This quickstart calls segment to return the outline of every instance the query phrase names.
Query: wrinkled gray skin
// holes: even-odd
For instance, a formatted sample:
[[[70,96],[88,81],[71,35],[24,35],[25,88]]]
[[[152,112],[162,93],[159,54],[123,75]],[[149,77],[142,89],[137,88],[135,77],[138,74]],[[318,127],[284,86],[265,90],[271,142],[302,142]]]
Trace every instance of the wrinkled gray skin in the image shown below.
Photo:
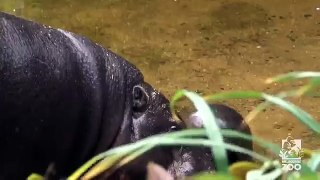
[[[174,156],[175,161],[171,164],[168,171],[177,176],[187,176],[192,174],[196,172],[207,171],[211,171],[215,169],[214,163],[210,160],[212,159],[211,150],[208,148],[198,148],[191,147],[187,148],[184,148],[179,151],[175,151]],[[251,135],[251,131],[248,125],[244,121],[242,116],[237,111],[232,108],[222,104],[209,104],[210,107],[216,118],[218,126],[222,129],[229,129],[234,130]],[[198,112],[194,112],[184,121],[187,128],[203,128],[203,120]],[[239,153],[232,151],[227,151],[228,160],[229,164],[239,161],[252,161],[253,159],[249,156],[245,154]],[[228,143],[240,146],[249,150],[253,150],[253,146],[252,142],[236,138],[224,138],[224,141]]]

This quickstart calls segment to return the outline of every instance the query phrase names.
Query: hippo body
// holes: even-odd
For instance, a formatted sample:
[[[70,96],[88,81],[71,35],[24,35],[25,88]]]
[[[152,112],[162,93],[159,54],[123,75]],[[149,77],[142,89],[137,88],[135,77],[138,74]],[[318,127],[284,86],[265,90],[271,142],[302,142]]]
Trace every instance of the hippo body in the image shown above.
[[[87,160],[96,154],[116,146],[133,142],[151,135],[170,131],[177,125],[171,118],[167,99],[145,82],[142,74],[138,69],[123,58],[84,37],[60,29],[56,29],[8,14],[0,12],[0,145],[0,179],[24,179],[33,172],[43,174],[50,163],[54,163],[57,174],[62,177],[69,175]],[[158,163],[164,166],[168,164],[167,160],[162,158]]]

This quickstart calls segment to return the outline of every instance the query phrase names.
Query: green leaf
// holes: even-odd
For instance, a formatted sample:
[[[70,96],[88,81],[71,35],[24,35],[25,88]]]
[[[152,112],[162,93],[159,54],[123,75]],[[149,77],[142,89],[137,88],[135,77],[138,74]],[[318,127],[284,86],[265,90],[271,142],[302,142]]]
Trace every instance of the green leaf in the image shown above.
[[[319,134],[320,132],[320,124],[312,118],[313,117],[293,104],[278,97],[259,92],[253,91],[236,91],[234,92],[226,92],[220,93],[213,95],[208,96],[205,98],[209,101],[214,100],[221,100],[237,98],[247,98],[264,99],[270,102],[271,103],[276,105],[286,110],[294,115],[301,122],[306,125],[311,129]]]
[[[95,156],[88,161],[79,168],[72,174],[68,177],[68,180],[76,180],[80,178],[86,171],[96,163],[101,160],[112,155],[116,154],[120,154],[124,155],[134,151],[144,146],[148,141],[148,139],[144,140],[142,140],[135,143],[125,145],[117,147],[101,153]]]
[[[270,172],[271,173],[263,174],[265,172],[262,170],[252,170],[247,173],[246,180],[268,180],[266,179],[274,180],[278,179],[282,174],[282,170],[280,169],[276,169]]]
[[[213,95],[205,96],[204,99],[208,101],[218,101],[230,99],[245,99],[250,98],[261,99],[263,98],[263,94],[262,92],[252,91],[231,91],[227,92],[217,93]]]
[[[113,167],[115,163],[121,160],[125,155],[125,154],[121,153],[123,154],[118,153],[120,154],[115,154],[105,158],[91,168],[88,172],[83,175],[84,179],[91,179],[95,177],[101,173],[106,171]]]
[[[241,153],[246,154],[253,157],[258,160],[263,162],[269,160],[269,158],[254,152],[246,149],[239,146],[227,143],[218,143],[210,140],[204,139],[184,138],[172,139],[174,138],[163,138],[165,139],[161,139],[161,142],[157,145],[169,145],[173,146],[178,145],[199,146],[200,145],[208,147],[210,147],[214,146],[215,148],[220,147],[224,147],[224,149],[226,149],[237,152]]]
[[[300,96],[301,96],[310,92],[320,85],[320,78],[312,78],[309,83],[303,86],[298,90],[297,95]]]
[[[235,177],[237,177],[242,180],[245,180],[247,172],[251,170],[258,169],[261,167],[261,164],[260,164],[253,162],[241,161],[239,162],[233,163],[229,168],[229,172]]]
[[[269,77],[266,81],[266,83],[283,82],[294,80],[305,78],[320,78],[320,72],[305,71],[303,72],[292,72],[284,74],[283,74],[270,78]]]
[[[313,153],[309,161],[308,160],[308,165],[312,171],[320,171],[320,154],[318,153]]]
[[[319,134],[320,132],[320,124],[312,118],[312,116],[301,109],[293,104],[280,98],[273,96],[265,94],[263,94],[263,96],[266,100],[275,104],[291,113],[301,122],[307,126],[311,129]]]
[[[45,178],[43,176],[36,173],[31,174],[30,176],[28,176],[27,180],[44,180]]]
[[[190,177],[187,177],[186,180],[232,180],[234,179],[233,176],[230,175],[225,173],[214,173],[216,174],[208,173],[200,173],[195,175],[194,175]]]
[[[175,119],[178,123],[182,123],[181,122],[180,118],[177,115],[175,109],[175,103],[184,97],[184,90],[180,90],[176,91],[176,92],[172,98],[170,102],[170,108],[172,113],[173,119]]]
[[[317,179],[317,173],[314,171],[307,165],[303,163],[304,164],[301,164],[302,167],[300,171],[299,170],[300,175],[308,175],[309,177],[313,177],[313,179]]]
[[[265,180],[270,179],[275,180],[279,178],[282,174],[283,173],[279,161],[266,161],[260,169],[252,170],[248,172],[246,176],[246,180],[258,180],[263,179]],[[269,170],[272,169],[271,172],[266,173],[267,170]]]
[[[120,153],[127,154],[132,153],[140,149],[142,153],[141,148],[146,146],[151,142],[160,142],[156,145],[175,145],[179,144],[184,145],[203,145],[211,147],[215,157],[220,157],[215,160],[219,167],[219,170],[226,171],[227,166],[222,162],[227,162],[226,156],[224,156],[226,148],[231,149],[244,153],[248,153],[263,161],[264,157],[248,151],[244,151],[240,148],[229,144],[223,144],[222,135],[227,136],[233,136],[240,137],[244,139],[252,139],[267,148],[272,149],[274,153],[279,153],[279,148],[272,144],[268,144],[263,140],[245,135],[238,132],[233,132],[224,130],[220,130],[215,121],[215,117],[205,101],[195,93],[183,90],[179,90],[171,102],[171,107],[174,108],[174,103],[180,99],[185,95],[192,101],[200,113],[204,120],[205,131],[190,130],[186,130],[178,132],[157,135],[141,140],[135,143],[115,148],[100,154],[91,159],[73,174],[69,179],[76,179],[89,168],[98,161],[112,155]],[[291,103],[284,100],[278,97],[255,91],[237,91],[235,92],[228,92],[207,96],[207,100],[221,100],[233,98],[251,98],[264,99],[268,102],[275,104],[290,112],[302,122],[315,131],[319,133],[320,130],[319,125],[311,116]],[[210,140],[198,139],[188,139],[185,137],[201,136],[205,135],[208,136]],[[308,166],[302,166],[302,173],[313,173]],[[131,156],[134,160],[139,154],[137,155]],[[168,137],[172,137],[176,139],[168,139]]]
[[[261,138],[254,135],[250,135],[240,132],[233,130],[225,129],[221,129],[222,134],[226,137],[239,138],[251,141],[258,143],[261,147],[268,149],[269,149],[274,153],[277,155],[281,149],[279,145],[274,144],[264,140],[264,139]]]
[[[250,112],[249,113],[245,118],[246,122],[249,122],[258,115],[258,113],[262,112],[263,110],[272,105],[274,105],[270,102],[266,101],[261,103],[257,106]],[[299,91],[300,90],[291,90],[293,91],[288,91],[279,93],[275,96],[282,99],[288,97],[297,96],[297,95]]]

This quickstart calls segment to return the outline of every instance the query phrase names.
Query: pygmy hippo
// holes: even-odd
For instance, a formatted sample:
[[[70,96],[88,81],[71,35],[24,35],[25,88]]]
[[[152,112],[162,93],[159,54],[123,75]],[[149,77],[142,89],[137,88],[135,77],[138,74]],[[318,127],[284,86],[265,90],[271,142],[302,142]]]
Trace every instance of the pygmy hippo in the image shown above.
[[[206,171],[210,171],[215,170],[215,164],[213,163],[211,151],[209,148],[204,148],[186,147],[178,151],[174,152],[175,159],[173,163],[169,166],[169,172],[178,176],[187,176],[191,175],[196,172]],[[236,131],[251,135],[251,131],[248,125],[244,120],[240,113],[239,113],[234,109],[228,106],[221,104],[215,104],[213,103],[208,105],[214,114],[216,118],[219,128],[224,129],[236,130]],[[192,113],[186,118],[179,117],[184,120],[184,126],[188,128],[203,128],[203,120],[200,116],[198,111]],[[253,161],[252,157],[248,155],[228,150],[227,153],[228,161],[229,165],[239,161]],[[253,150],[253,146],[252,142],[236,138],[224,137],[224,142],[236,145],[251,151]]]
[[[168,100],[145,81],[140,71],[133,65],[123,58],[82,36],[60,29],[56,29],[5,13],[0,13],[0,145],[0,179],[24,179],[33,172],[43,174],[50,163],[54,163],[55,170],[58,177],[66,177],[89,159],[98,153],[120,145],[130,143],[149,136],[178,129],[178,125],[171,117]],[[163,148],[159,148],[155,151],[158,156],[151,156],[153,161],[166,167],[173,160],[169,152]],[[144,165],[134,167],[136,174],[143,173]]]
[[[142,73],[132,64],[123,58],[82,36],[60,29],[56,29],[25,19],[5,13],[0,12],[0,157],[0,179],[24,179],[33,172],[44,174],[49,164],[54,163],[56,177],[66,177],[94,155],[120,145],[131,143],[149,136],[181,129],[183,126],[173,120],[168,106],[169,101],[144,80]],[[180,160],[180,156],[176,157],[171,148],[165,147],[159,147],[146,154],[139,163],[127,166],[124,172],[133,179],[144,179],[147,161],[152,161],[166,168]],[[191,168],[190,173],[211,168],[209,159],[192,165],[200,168]]]

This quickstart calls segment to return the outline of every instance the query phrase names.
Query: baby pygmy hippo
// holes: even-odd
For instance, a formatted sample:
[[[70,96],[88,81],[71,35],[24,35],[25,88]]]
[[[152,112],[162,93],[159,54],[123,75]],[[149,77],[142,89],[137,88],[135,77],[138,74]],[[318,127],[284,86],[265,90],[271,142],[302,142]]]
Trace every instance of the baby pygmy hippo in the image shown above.
[[[210,107],[216,118],[218,125],[221,129],[227,129],[234,130],[251,135],[251,131],[248,125],[244,120],[241,114],[239,113],[234,109],[228,106],[221,104],[209,104]],[[196,112],[191,114],[185,123],[190,128],[199,128],[203,127],[203,122],[198,112]],[[238,138],[224,138],[225,141],[231,144],[234,144],[240,146],[249,150],[252,150],[252,142]],[[251,157],[248,156],[244,154],[230,151],[229,153],[228,151],[229,162],[232,163],[242,160],[251,160]]]

